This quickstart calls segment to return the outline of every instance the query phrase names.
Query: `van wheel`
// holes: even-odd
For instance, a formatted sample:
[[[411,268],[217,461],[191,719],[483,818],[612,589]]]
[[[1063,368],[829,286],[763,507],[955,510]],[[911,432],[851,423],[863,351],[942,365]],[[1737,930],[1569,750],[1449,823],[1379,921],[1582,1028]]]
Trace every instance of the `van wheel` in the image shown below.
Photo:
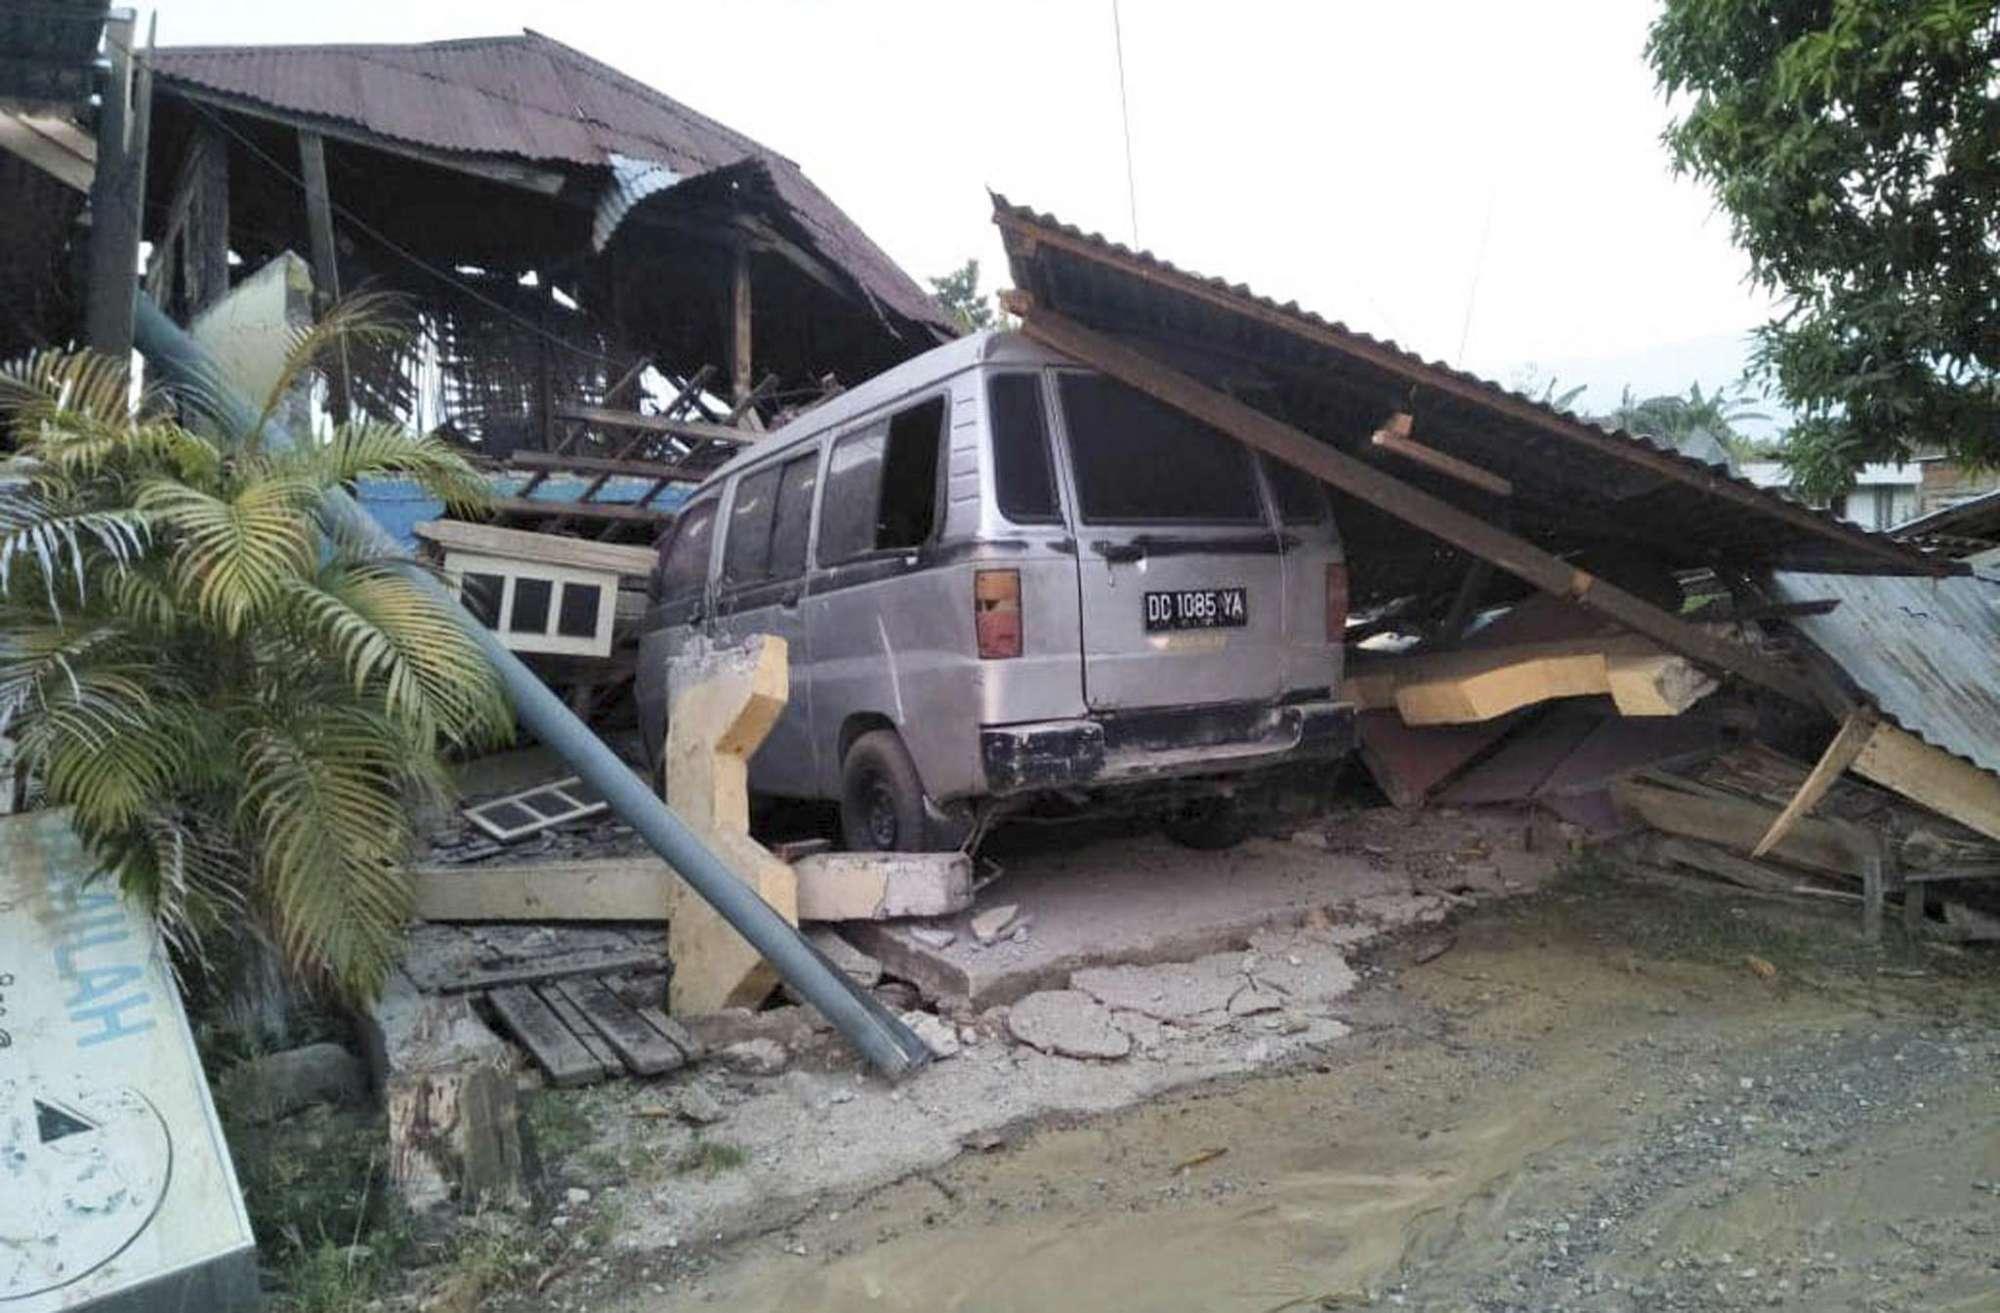
[[[843,762],[841,821],[845,847],[852,851],[922,851],[925,846],[927,828],[923,788],[914,764],[899,736],[893,730],[881,729],[861,734],[850,747]]]
[[[1249,819],[1234,798],[1216,796],[1192,800],[1173,812],[1165,823],[1164,832],[1173,841],[1193,850],[1212,851],[1234,847],[1247,837],[1250,827]]]

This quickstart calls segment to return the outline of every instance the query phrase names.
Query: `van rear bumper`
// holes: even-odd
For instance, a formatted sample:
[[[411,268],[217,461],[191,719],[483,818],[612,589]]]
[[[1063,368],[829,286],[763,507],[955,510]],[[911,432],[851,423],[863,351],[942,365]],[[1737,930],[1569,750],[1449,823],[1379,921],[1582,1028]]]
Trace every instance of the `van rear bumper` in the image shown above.
[[[1353,750],[1355,715],[1353,705],[1329,700],[1140,710],[1095,717],[981,727],[981,754],[988,794],[1001,795],[1084,786],[1099,787],[1192,776],[1233,774],[1287,763],[1335,758]]]

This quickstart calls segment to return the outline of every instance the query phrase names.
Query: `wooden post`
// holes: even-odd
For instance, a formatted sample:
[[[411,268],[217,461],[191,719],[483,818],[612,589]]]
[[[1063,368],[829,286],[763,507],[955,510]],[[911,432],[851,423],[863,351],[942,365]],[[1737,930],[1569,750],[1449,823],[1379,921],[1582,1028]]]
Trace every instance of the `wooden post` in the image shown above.
[[[128,13],[105,22],[105,39],[111,64],[98,126],[96,169],[91,188],[88,286],[86,304],[86,339],[93,349],[124,361],[132,351],[133,311],[150,117],[150,68],[133,50],[134,20]]]
[[[195,130],[197,156],[189,183],[191,190],[191,211],[184,239],[184,284],[187,290],[187,311],[191,318],[224,297],[229,289],[228,256],[230,235],[228,145],[220,130],[204,119]]]
[[[1808,683],[1789,669],[1744,646],[1723,640],[1569,563],[1531,543],[1342,452],[1304,432],[1213,389],[1119,341],[1036,306],[1031,298],[1017,292],[1005,298],[1009,311],[1022,317],[1025,334],[1236,438],[1248,446],[1301,469],[1469,553],[1485,559],[1553,595],[1577,602],[1702,664],[1726,670],[1803,704],[1817,705]]]
[[[299,133],[301,176],[304,185],[315,292],[315,319],[320,317],[342,296],[322,135],[303,129]],[[349,405],[349,370],[344,343],[340,353],[340,365],[330,383],[329,408],[337,424],[347,422]]]
[[[1863,932],[1865,940],[1872,944],[1879,944],[1882,936],[1885,884],[1885,859],[1879,849],[1863,855],[1862,864],[1863,886]]]
[[[747,245],[738,245],[735,249],[731,285],[730,345],[729,359],[732,387],[732,400],[741,402],[750,395],[752,388],[752,305],[750,255]]]

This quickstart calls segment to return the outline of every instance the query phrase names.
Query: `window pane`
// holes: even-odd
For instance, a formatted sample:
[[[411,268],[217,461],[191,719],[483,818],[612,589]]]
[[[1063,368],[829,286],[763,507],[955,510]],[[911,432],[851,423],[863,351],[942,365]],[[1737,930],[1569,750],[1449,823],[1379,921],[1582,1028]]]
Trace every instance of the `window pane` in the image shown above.
[[[823,564],[832,564],[869,551],[873,547],[882,458],[887,439],[886,426],[846,437],[834,446],[829,462],[817,558]]]
[[[1062,374],[1060,393],[1073,456],[1082,518],[1098,522],[1260,522],[1262,517],[1246,449],[1225,435],[1112,380],[1093,375]]]
[[[705,585],[716,502],[711,499],[684,511],[680,517],[661,572],[659,600],[666,601],[680,600],[700,593]]]
[[[780,469],[774,466],[740,478],[734,495],[725,542],[721,586],[726,589],[761,582],[768,574],[771,532]]]
[[[592,638],[596,636],[602,589],[596,585],[568,582],[563,587],[559,610],[557,632],[564,637]]]
[[[991,379],[988,386],[991,438],[997,501],[1002,514],[1016,522],[1050,522],[1060,519],[1039,377],[1035,374],[1004,374]]]
[[[786,463],[778,487],[770,553],[769,577],[779,580],[792,579],[804,572],[812,504],[818,476],[818,456],[816,452]]]
[[[935,528],[940,491],[938,481],[940,452],[944,430],[945,402],[940,396],[898,413],[890,422],[874,546],[879,550],[913,547],[929,541]]]
[[[466,609],[487,628],[496,629],[499,623],[499,610],[503,594],[504,577],[489,573],[466,572],[462,577],[461,600]]]
[[[507,626],[510,632],[542,634],[547,632],[553,585],[551,580],[516,576],[514,583],[512,607]]]
[[[1324,520],[1327,507],[1322,487],[1316,478],[1292,465],[1264,456],[1263,464],[1274,493],[1282,522],[1286,524],[1305,524],[1318,523]]]

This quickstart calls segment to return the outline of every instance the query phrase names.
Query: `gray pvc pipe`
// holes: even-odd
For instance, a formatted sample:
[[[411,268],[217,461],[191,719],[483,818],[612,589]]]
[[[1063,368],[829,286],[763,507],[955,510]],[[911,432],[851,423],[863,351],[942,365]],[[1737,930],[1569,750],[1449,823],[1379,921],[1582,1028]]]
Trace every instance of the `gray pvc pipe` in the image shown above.
[[[470,614],[429,572],[412,567],[408,576],[444,604],[486,654],[511,700],[519,721],[561,756],[655,852],[766,958],[789,985],[823,1014],[880,1072],[897,1079],[930,1061],[930,1049],[876,999],[853,983],[756,894],[490,631]],[[155,369],[230,435],[240,438],[255,429],[257,416],[225,378],[209,352],[171,320],[142,292],[136,297],[135,344]],[[325,498],[328,511],[342,527],[393,556],[404,550],[346,491],[336,489]]]

